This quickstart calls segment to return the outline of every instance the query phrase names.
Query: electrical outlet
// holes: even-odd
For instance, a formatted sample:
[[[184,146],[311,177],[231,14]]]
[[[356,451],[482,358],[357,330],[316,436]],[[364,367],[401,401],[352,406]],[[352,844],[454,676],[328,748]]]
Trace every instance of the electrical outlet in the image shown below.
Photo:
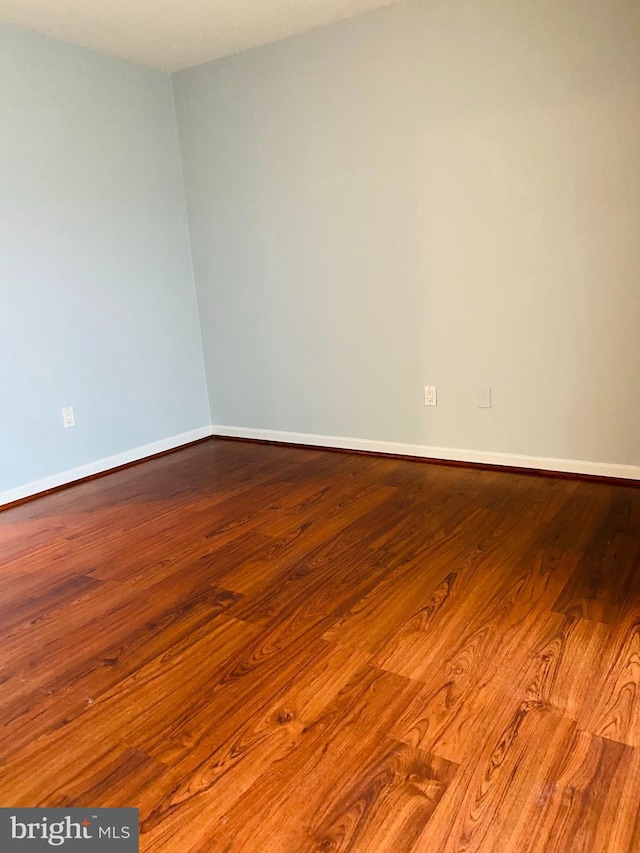
[[[63,423],[65,428],[75,427],[75,421],[74,412],[72,407],[62,408]]]
[[[424,386],[424,406],[437,406],[437,386]]]
[[[478,408],[492,408],[491,387],[489,386],[482,386],[478,388],[477,404]]]

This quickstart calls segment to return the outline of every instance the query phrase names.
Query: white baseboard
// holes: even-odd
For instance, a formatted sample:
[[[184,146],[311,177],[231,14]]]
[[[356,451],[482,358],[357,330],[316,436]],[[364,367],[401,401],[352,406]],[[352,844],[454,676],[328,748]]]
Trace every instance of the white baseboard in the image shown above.
[[[519,454],[438,447],[337,436],[320,435],[230,426],[214,425],[212,431],[213,436],[229,437],[307,445],[321,447],[418,457],[437,460],[465,462],[566,473],[635,480],[640,480],[640,466],[569,459],[527,456]]]
[[[190,443],[210,436],[233,437],[339,449],[408,456],[447,461],[455,461],[574,474],[578,474],[640,481],[640,466],[557,458],[538,457],[507,453],[448,448],[356,438],[218,425],[206,426],[139,447],[39,480],[0,493],[0,507],[50,490]]]
[[[205,426],[187,432],[128,450],[113,456],[109,457],[68,470],[40,480],[34,481],[11,490],[0,492],[0,506],[8,504],[49,490],[91,476],[158,454],[213,435],[211,426]]]

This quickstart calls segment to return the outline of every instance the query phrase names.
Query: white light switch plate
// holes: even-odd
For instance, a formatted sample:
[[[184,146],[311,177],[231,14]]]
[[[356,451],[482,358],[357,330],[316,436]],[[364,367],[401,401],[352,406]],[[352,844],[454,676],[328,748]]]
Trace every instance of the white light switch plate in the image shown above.
[[[478,388],[477,405],[480,408],[492,408],[492,403],[491,386],[482,386]]]

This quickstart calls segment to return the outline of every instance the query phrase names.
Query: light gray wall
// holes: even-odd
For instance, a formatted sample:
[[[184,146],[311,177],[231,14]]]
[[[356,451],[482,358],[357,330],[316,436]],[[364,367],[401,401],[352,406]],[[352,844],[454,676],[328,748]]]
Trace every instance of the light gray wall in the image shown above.
[[[190,254],[171,78],[7,26],[0,26],[0,492],[202,426],[210,422]],[[64,430],[60,408],[73,405],[78,427]]]
[[[635,0],[427,1],[409,2],[174,76],[197,287],[213,420],[217,424],[340,435],[450,447],[632,464],[640,464],[640,109],[640,8]],[[477,384],[493,386],[494,408],[476,409]],[[423,407],[422,385],[438,384],[439,407]]]

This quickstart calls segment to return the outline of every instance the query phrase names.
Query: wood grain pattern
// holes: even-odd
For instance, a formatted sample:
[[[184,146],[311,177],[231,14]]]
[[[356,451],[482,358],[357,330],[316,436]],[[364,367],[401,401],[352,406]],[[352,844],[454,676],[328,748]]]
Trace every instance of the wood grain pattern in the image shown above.
[[[640,848],[640,489],[634,486],[552,478],[216,439],[0,512],[0,806],[138,806],[144,853],[559,853],[636,853]]]
[[[540,786],[524,807],[516,836],[523,839],[523,852],[532,853],[576,853],[596,850],[609,851],[629,848],[629,839],[617,838],[617,821],[620,798],[628,785],[636,798],[640,792],[637,780],[633,781],[633,750],[619,743],[590,735],[573,726],[562,732],[563,737],[549,744],[548,770]],[[633,827],[630,823],[626,828],[627,834]]]

